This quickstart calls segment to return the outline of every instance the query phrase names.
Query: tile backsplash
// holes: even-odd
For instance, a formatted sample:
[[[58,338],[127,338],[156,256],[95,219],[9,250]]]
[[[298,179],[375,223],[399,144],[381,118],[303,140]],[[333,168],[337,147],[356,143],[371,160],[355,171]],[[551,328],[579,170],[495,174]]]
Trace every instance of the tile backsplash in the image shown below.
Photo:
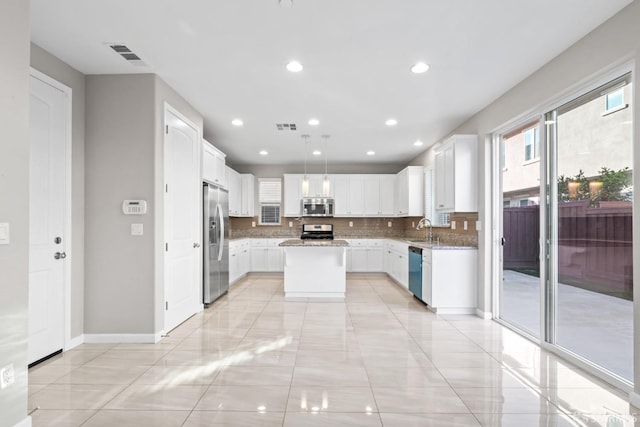
[[[282,218],[282,224],[278,226],[273,225],[252,227],[252,222],[258,223],[258,217],[230,217],[230,238],[259,238],[280,237],[299,238],[302,228],[302,224],[322,224],[329,223],[334,225],[334,233],[336,238],[400,238],[419,239],[423,238],[428,234],[428,230],[416,230],[415,226],[422,217],[393,218],[364,218],[360,217],[346,218]],[[450,219],[456,223],[456,228],[434,227],[433,232],[434,239],[440,238],[441,244],[445,244],[465,246],[477,246],[477,233],[475,227],[478,216],[477,213],[452,213]],[[464,230],[464,221],[467,221],[467,230]],[[293,224],[289,228],[289,222]]]

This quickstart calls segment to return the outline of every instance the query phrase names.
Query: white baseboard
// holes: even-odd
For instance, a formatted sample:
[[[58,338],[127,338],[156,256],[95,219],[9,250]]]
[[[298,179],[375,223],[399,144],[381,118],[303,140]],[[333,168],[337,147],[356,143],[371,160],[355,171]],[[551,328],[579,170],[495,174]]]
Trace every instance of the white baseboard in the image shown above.
[[[492,319],[492,313],[483,311],[478,308],[477,308],[475,312],[477,316],[487,320]]]
[[[637,408],[640,408],[640,393],[638,393],[634,391],[629,394],[629,403],[633,406]]]
[[[159,332],[154,334],[84,334],[84,342],[87,343],[156,343],[160,341],[163,333]]]
[[[77,336],[70,339],[67,343],[65,350],[66,351],[70,350],[84,343],[85,342],[85,338],[84,334],[81,334]]]
[[[28,416],[18,423],[13,426],[15,427],[32,427],[32,420],[31,416]]]

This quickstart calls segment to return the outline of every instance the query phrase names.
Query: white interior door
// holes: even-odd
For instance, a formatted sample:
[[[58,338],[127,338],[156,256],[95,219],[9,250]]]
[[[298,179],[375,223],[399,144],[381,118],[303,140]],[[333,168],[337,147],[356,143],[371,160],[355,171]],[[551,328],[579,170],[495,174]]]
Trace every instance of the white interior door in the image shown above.
[[[68,213],[66,209],[67,199],[66,188],[67,172],[67,103],[69,99],[66,93],[35,76],[31,76],[30,119],[30,247],[29,270],[29,327],[28,360],[30,364],[63,349],[65,320],[64,289],[66,266],[68,262],[69,236],[65,229]]]
[[[165,230],[166,245],[165,250],[165,330],[169,331],[198,311],[201,306],[201,291],[200,256],[201,252],[199,231],[200,217],[200,196],[201,192],[199,152],[200,147],[197,129],[169,109],[165,113]]]

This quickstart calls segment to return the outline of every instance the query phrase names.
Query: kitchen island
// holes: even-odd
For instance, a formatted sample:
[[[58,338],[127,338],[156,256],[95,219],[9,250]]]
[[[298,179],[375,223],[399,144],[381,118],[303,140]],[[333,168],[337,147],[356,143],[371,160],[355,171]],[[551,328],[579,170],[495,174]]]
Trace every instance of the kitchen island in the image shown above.
[[[294,239],[281,242],[280,246],[284,248],[284,284],[285,298],[344,298],[346,287],[346,247],[350,245],[344,240],[311,240]]]

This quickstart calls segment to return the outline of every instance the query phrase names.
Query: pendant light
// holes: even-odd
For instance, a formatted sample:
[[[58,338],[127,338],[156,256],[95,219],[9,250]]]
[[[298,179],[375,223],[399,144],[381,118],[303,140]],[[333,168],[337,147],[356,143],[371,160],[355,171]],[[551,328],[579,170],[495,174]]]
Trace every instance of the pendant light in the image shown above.
[[[303,197],[308,197],[309,193],[309,179],[307,173],[307,146],[309,137],[310,136],[305,134],[300,136],[304,139],[304,175],[302,183],[302,187],[301,192]]]
[[[326,134],[321,136],[324,140],[325,163],[325,169],[324,173],[322,189],[324,197],[328,197],[330,194],[330,183],[327,168],[327,142],[330,137],[330,135]]]

